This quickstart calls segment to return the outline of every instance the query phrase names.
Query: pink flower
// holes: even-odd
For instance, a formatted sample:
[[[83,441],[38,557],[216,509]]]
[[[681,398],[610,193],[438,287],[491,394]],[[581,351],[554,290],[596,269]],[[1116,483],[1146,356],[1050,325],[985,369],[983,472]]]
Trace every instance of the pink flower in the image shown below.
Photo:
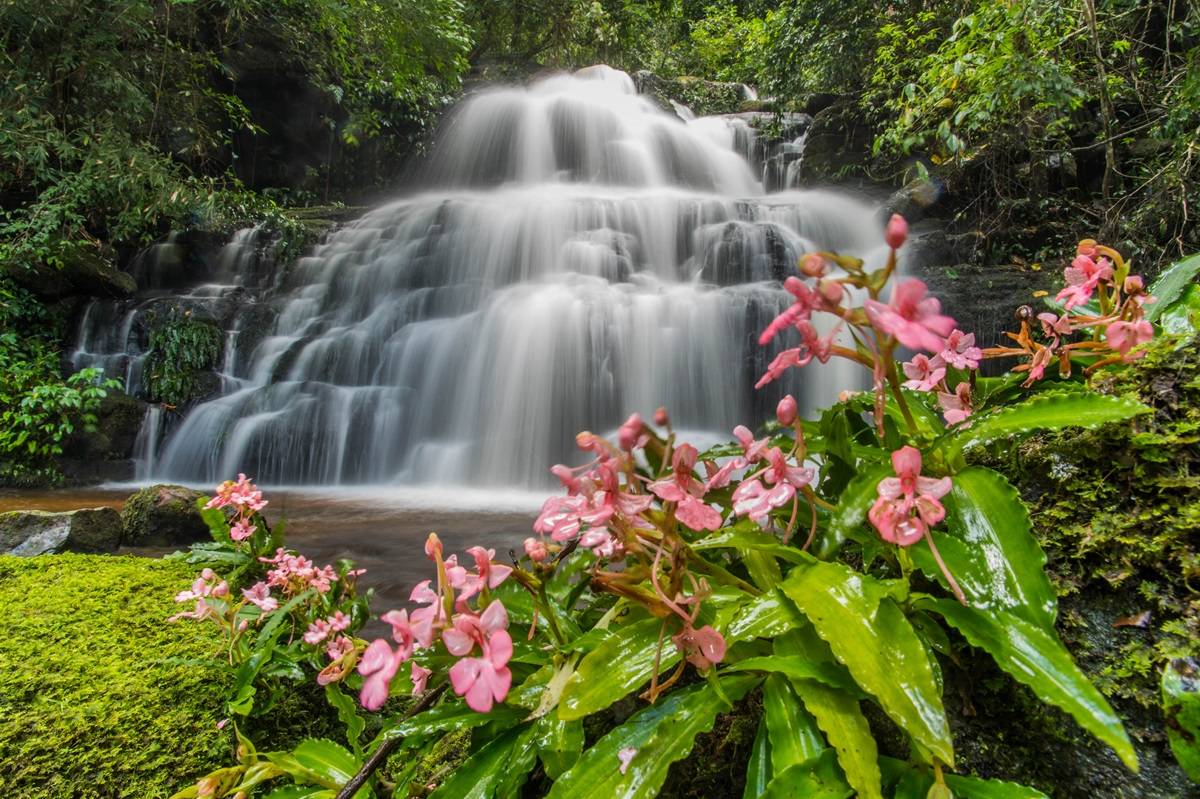
[[[890,302],[886,304],[872,299],[865,300],[864,304],[871,323],[879,332],[896,337],[906,348],[937,353],[943,349],[945,337],[955,328],[955,320],[941,314],[940,302],[935,297],[927,297],[927,286],[920,280],[910,279],[898,284],[893,290]]]
[[[733,509],[737,516],[747,516],[764,527],[772,510],[784,506],[795,497],[795,487],[784,481],[767,490],[757,477],[743,481],[732,493]]]
[[[493,601],[479,618],[469,614],[461,614],[455,617],[453,627],[443,631],[443,639],[449,652],[461,658],[449,670],[451,684],[456,694],[464,696],[469,707],[478,712],[489,712],[495,702],[504,701],[511,686],[512,676],[507,664],[513,655],[512,640],[507,632],[508,620],[507,612],[501,602]],[[477,644],[481,648],[482,657],[466,657]]]
[[[331,630],[330,624],[326,620],[318,619],[311,623],[303,636],[303,640],[310,645],[317,645],[327,638]]]
[[[832,354],[833,336],[837,333],[836,329],[824,338],[818,335],[815,328],[807,320],[795,324],[802,337],[802,346],[785,350],[776,355],[768,367],[767,371],[758,381],[755,387],[759,389],[782,376],[789,368],[805,366],[815,358],[822,363],[827,363]]]
[[[773,447],[767,451],[766,457],[770,465],[765,471],[763,475],[768,484],[787,484],[797,489],[807,486],[811,481],[814,475],[813,470],[790,465],[781,449]]]
[[[798,405],[796,400],[791,394],[787,394],[778,403],[776,410],[777,421],[784,427],[789,427],[793,425],[798,415]]]
[[[410,595],[410,601],[426,605],[413,611],[409,616],[410,624],[416,644],[423,648],[432,646],[435,627],[440,628],[445,620],[444,609],[439,594],[430,588],[431,581],[425,580],[415,586]]]
[[[904,217],[898,214],[893,214],[890,218],[885,231],[885,240],[889,247],[894,250],[898,249],[904,244],[907,239],[909,231],[908,223]]]
[[[629,451],[644,446],[649,440],[649,436],[644,431],[644,423],[639,414],[633,412],[618,430],[617,436],[619,445],[622,450]]]
[[[1041,347],[1035,353],[1029,364],[1028,375],[1027,379],[1023,382],[1022,386],[1027,388],[1037,381],[1043,379],[1046,368],[1053,358],[1054,354],[1052,349],[1048,347]]]
[[[390,683],[405,658],[394,652],[384,639],[375,639],[365,650],[357,668],[358,672],[364,676],[360,697],[360,702],[364,708],[374,711],[382,707],[388,697],[390,690]]]
[[[232,540],[237,541],[242,541],[252,536],[255,530],[255,526],[246,518],[241,518],[230,528],[230,535]]]
[[[1139,345],[1144,344],[1154,337],[1154,326],[1144,319],[1133,322],[1117,321],[1108,326],[1108,330],[1104,334],[1109,346],[1128,358],[1130,350]]]
[[[243,474],[239,473],[237,481],[226,481],[216,487],[216,495],[205,505],[206,509],[233,506],[241,515],[262,510],[268,503],[262,499],[262,492]]]
[[[722,520],[721,514],[701,500],[707,490],[706,485],[695,477],[694,468],[698,454],[697,450],[689,444],[681,444],[675,450],[672,460],[673,472],[667,479],[656,481],[649,484],[648,489],[664,501],[677,503],[675,517],[693,530],[715,530],[720,527]]]
[[[476,563],[477,575],[478,579],[492,589],[496,588],[504,582],[512,573],[512,567],[494,562],[495,554],[495,549],[485,549],[479,546],[473,546],[466,551],[472,556]]]
[[[666,408],[661,406],[656,409],[653,419],[655,424],[661,427],[666,427],[670,424],[670,420],[668,412]]]
[[[324,594],[330,590],[332,582],[339,578],[330,564],[318,569],[309,559],[299,555],[292,555],[280,547],[273,558],[259,558],[261,562],[270,564],[275,567],[267,572],[267,582],[269,586],[281,588],[286,595],[293,596],[311,587]]]
[[[1072,320],[1070,315],[1065,313],[1060,316],[1049,312],[1044,312],[1037,315],[1037,319],[1041,322],[1043,332],[1046,337],[1054,339],[1054,344],[1057,345],[1059,337],[1069,335],[1073,330]]]
[[[939,354],[931,359],[922,354],[916,354],[911,361],[902,364],[902,368],[906,376],[910,378],[902,385],[907,388],[919,391],[932,391],[945,378],[946,372],[945,364]]]
[[[270,596],[269,589],[265,582],[260,581],[248,589],[243,589],[242,593],[245,599],[256,606],[264,613],[272,612],[278,608],[278,602],[274,597]]]
[[[1065,308],[1069,310],[1077,306],[1089,302],[1096,287],[1102,282],[1109,282],[1113,276],[1112,263],[1106,258],[1101,257],[1098,261],[1086,254],[1080,253],[1064,271],[1066,285],[1056,297],[1056,301],[1063,302]]]
[[[432,675],[432,670],[422,667],[414,661],[411,664],[411,680],[413,684],[413,695],[422,693],[426,690],[428,678]]]
[[[355,649],[354,640],[347,636],[339,636],[328,641],[325,651],[330,660],[335,661],[340,660],[346,655]]]
[[[721,634],[708,624],[697,630],[692,627],[691,623],[685,621],[685,628],[671,638],[674,643],[687,660],[700,670],[706,670],[713,665],[722,661],[726,651],[726,644]]]
[[[769,444],[769,438],[755,440],[751,432],[745,426],[739,425],[732,432],[742,447],[746,462],[753,463],[762,459]]]
[[[335,632],[341,632],[350,627],[351,619],[339,610],[332,616],[327,619],[331,630]]]
[[[794,276],[789,276],[784,282],[784,288],[795,297],[795,302],[772,320],[760,336],[759,341],[760,346],[765,346],[781,332],[801,322],[808,320],[811,316],[812,311],[820,308],[822,304],[821,296],[808,287],[804,282]]]
[[[943,411],[946,424],[952,426],[960,423],[967,419],[972,413],[970,384],[966,382],[958,383],[954,394],[938,392],[938,402]]]
[[[380,619],[392,627],[393,640],[399,645],[398,650],[405,659],[411,657],[416,641],[416,634],[409,620],[407,610],[391,610],[384,614]]]
[[[975,346],[975,335],[955,329],[946,337],[943,348],[939,354],[940,359],[954,368],[963,369],[978,369],[983,350]]]
[[[920,451],[910,446],[906,446],[892,453],[892,464],[897,477],[883,478],[877,488],[878,498],[867,514],[883,540],[903,546],[909,546],[922,538],[928,527],[938,523],[945,517],[945,510],[939,501],[952,487],[950,477],[937,479],[920,476],[922,460]]]

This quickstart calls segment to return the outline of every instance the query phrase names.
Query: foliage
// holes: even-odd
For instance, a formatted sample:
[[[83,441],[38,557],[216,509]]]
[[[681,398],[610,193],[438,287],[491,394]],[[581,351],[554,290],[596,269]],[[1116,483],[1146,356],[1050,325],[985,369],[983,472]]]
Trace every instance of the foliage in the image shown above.
[[[330,125],[351,146],[378,137],[403,137],[406,120],[427,125],[429,113],[457,88],[467,44],[458,0],[373,4],[356,0],[290,0],[280,3],[263,0],[139,0],[134,3],[17,0],[0,9],[0,265],[30,269],[40,262],[62,267],[75,249],[105,242],[124,248],[143,244],[170,228],[204,223],[205,218],[239,206],[255,221],[275,210],[272,204],[248,195],[234,176],[240,144],[266,133],[238,82],[239,60],[256,47],[276,53],[282,70],[290,69],[324,95],[330,106]]]
[[[217,366],[224,341],[223,331],[211,323],[194,317],[190,311],[173,308],[163,316],[149,321],[149,337],[144,379],[146,396],[151,401],[178,407],[200,396],[200,374]]]
[[[595,459],[579,468],[553,467],[568,495],[547,499],[519,563],[499,564],[493,551],[472,546],[470,571],[431,534],[425,546],[433,577],[414,588],[415,610],[385,613],[392,637],[327,646],[320,681],[357,689],[364,710],[380,711],[393,691],[417,701],[366,742],[367,719],[335,686],[328,695],[347,727],[346,745],[314,738],[289,751],[259,752],[245,741],[237,763],[178,794],[230,796],[281,776],[296,783],[275,795],[333,796],[355,774],[362,795],[404,795],[418,764],[448,735],[473,728],[471,753],[435,790],[434,797],[512,795],[533,779],[553,798],[591,790],[625,796],[657,795],[672,762],[688,757],[697,739],[751,692],[762,692],[763,718],[746,780],[748,796],[1039,796],[1038,792],[1008,783],[946,774],[956,761],[937,654],[948,654],[951,628],[1048,704],[1061,708],[1136,771],[1137,757],[1119,718],[1074,662],[1056,630],[1057,602],[1025,505],[1001,473],[964,462],[967,449],[1045,430],[1096,426],[1149,413],[1141,403],[1098,395],[1081,380],[1081,372],[1137,361],[1152,330],[1142,316],[1146,293],[1118,252],[1083,241],[1059,297],[1063,313],[1025,318],[1010,347],[977,349],[916,280],[901,281],[883,302],[907,229],[895,216],[886,234],[893,253],[885,267],[868,273],[861,262],[826,252],[805,257],[800,271],[816,283],[787,279],[795,303],[767,326],[760,343],[795,329],[803,343],[778,353],[759,386],[815,359],[845,358],[868,368],[878,381],[873,393],[847,396],[815,422],[798,418],[795,400],[785,397],[765,438],[738,427],[736,443],[701,453],[678,438],[664,409],[648,424],[635,414],[618,430],[616,445],[585,432],[576,441]],[[192,617],[214,619],[230,632],[289,618],[260,583],[235,605],[222,578],[207,571],[183,600],[198,602]],[[263,527],[250,528],[262,495],[241,476],[209,504],[237,507],[234,520],[214,519],[214,533],[238,574],[262,547]],[[321,595],[345,578],[279,551],[269,585],[301,589],[325,575]],[[881,757],[870,715],[909,742],[908,762]],[[832,314],[853,330],[853,347],[818,335],[808,320],[817,312]],[[590,736],[584,727],[635,696],[650,704]],[[981,358],[1027,358],[1006,378],[982,378],[977,372]],[[403,754],[385,785],[367,764],[394,751]],[[309,618],[309,665],[329,631]],[[902,371],[892,357],[901,344],[921,352]],[[862,306],[850,305],[849,285],[869,295]],[[263,611],[238,622],[247,601]],[[412,689],[394,688],[401,666]]]
[[[55,324],[48,310],[28,291],[7,280],[0,280],[0,369],[6,378],[0,388],[0,480],[7,482],[25,482],[53,479],[57,474],[52,457],[61,453],[64,440],[77,430],[88,430],[96,421],[96,412],[107,391],[120,389],[120,381],[102,380],[100,369],[87,369],[66,378],[62,377],[53,343]]]
[[[690,35],[703,75],[719,80],[752,83],[758,82],[760,68],[764,59],[763,50],[766,45],[766,22],[759,18],[742,16],[734,4],[710,6],[704,16],[691,27]]]

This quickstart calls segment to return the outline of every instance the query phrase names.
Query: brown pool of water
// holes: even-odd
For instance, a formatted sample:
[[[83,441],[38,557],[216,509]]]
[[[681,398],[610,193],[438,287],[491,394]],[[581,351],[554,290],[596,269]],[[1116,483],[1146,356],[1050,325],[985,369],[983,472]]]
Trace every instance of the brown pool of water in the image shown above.
[[[358,584],[376,590],[371,609],[376,613],[405,604],[415,583],[435,577],[432,564],[422,550],[429,531],[438,533],[448,554],[456,551],[468,566],[472,561],[464,549],[477,544],[496,549],[496,560],[508,563],[510,550],[519,555],[536,513],[535,496],[515,494],[473,495],[465,507],[451,507],[452,495],[425,496],[385,491],[314,492],[276,489],[265,491],[269,503],[265,513],[272,525],[284,519],[287,545],[321,565],[346,557],[367,570]],[[104,506],[120,509],[136,488],[90,488],[43,491],[0,491],[0,511],[23,509],[61,511]],[[153,548],[122,548],[122,554],[161,556],[174,550]]]

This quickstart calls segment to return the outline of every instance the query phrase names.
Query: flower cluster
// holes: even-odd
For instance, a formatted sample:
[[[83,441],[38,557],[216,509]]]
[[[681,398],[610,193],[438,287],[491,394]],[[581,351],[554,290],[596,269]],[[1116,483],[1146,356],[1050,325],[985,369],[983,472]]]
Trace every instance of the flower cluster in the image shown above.
[[[217,487],[215,496],[205,505],[205,509],[220,509],[228,507],[233,509],[235,515],[230,528],[230,535],[233,541],[243,541],[251,537],[256,529],[253,519],[254,515],[262,510],[267,504],[260,489],[244,474],[239,473],[237,481],[226,481]]]
[[[421,606],[410,613],[406,610],[390,611],[381,618],[391,626],[395,648],[386,639],[376,639],[369,644],[358,663],[358,671],[364,678],[360,698],[361,705],[374,711],[383,705],[389,695],[390,685],[402,664],[411,661],[411,678],[414,694],[424,691],[432,671],[411,660],[416,652],[432,648],[439,639],[448,653],[459,659],[449,668],[449,680],[456,694],[464,697],[469,707],[479,712],[489,712],[494,703],[504,701],[513,679],[507,664],[513,655],[513,643],[507,631],[510,619],[502,601],[489,598],[490,591],[500,586],[513,572],[512,567],[494,562],[495,550],[473,547],[468,552],[476,564],[473,572],[458,564],[456,554],[444,558],[442,545],[436,534],[430,534],[425,549],[427,556],[435,563],[438,577],[435,591],[432,580],[423,581],[413,589],[410,599]]]

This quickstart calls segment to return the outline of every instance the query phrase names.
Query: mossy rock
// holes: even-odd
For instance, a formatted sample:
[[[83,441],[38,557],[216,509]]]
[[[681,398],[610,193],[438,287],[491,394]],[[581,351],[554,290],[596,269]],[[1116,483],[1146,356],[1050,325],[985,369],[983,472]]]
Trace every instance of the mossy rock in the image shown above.
[[[26,557],[67,551],[89,553],[115,552],[120,545],[122,526],[120,515],[112,508],[102,507],[68,512],[52,512],[33,510],[0,512],[0,553]]]
[[[197,500],[204,497],[203,493],[183,486],[160,484],[141,489],[127,500],[122,511],[123,534],[122,543],[128,546],[168,546],[185,545],[209,539],[209,531],[196,506]]]
[[[147,799],[169,796],[194,776],[224,764],[231,755],[229,736],[216,729],[224,699],[223,673],[170,660],[210,658],[219,645],[210,626],[164,622],[176,609],[172,596],[191,582],[191,569],[185,565],[140,558],[56,555],[31,558],[0,557],[0,607],[5,608],[7,630],[0,644],[0,744],[0,795],[28,799],[61,799],[65,797],[125,797]]]

